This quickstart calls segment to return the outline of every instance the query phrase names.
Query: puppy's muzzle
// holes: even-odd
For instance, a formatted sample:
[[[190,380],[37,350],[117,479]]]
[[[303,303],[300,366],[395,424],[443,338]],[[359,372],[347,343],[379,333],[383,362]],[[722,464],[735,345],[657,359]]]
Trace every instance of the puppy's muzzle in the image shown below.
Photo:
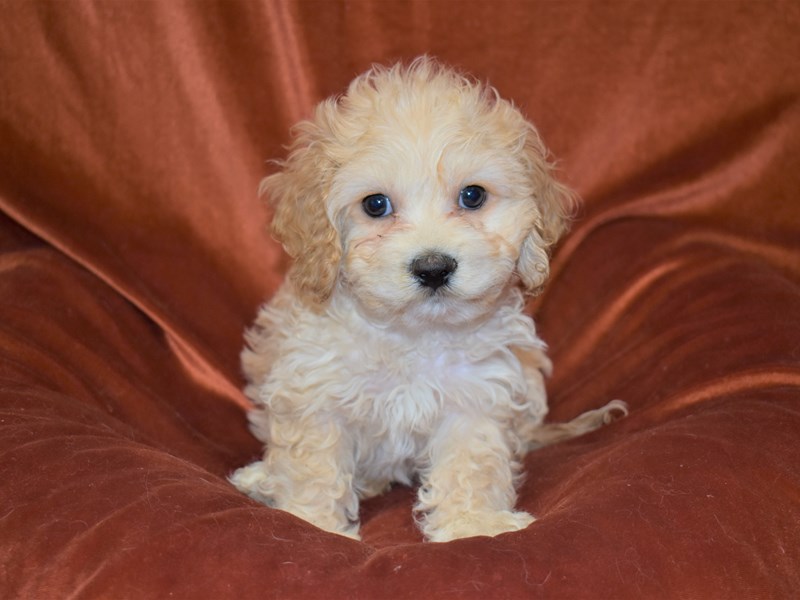
[[[427,287],[434,291],[447,284],[450,277],[457,267],[457,261],[451,256],[440,253],[426,253],[415,258],[410,265],[410,270],[417,282],[424,287]]]

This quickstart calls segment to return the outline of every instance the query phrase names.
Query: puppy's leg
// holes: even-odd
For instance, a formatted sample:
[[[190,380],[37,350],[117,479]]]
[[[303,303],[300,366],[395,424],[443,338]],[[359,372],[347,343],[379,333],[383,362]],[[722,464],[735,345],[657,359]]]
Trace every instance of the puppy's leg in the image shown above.
[[[358,539],[358,499],[353,487],[354,462],[351,441],[337,424],[331,422],[319,423],[306,419],[300,422],[272,422],[270,439],[264,459],[237,470],[230,479],[237,488],[258,501],[291,513],[323,529]]]
[[[484,418],[461,415],[448,417],[433,437],[429,449],[430,467],[424,471],[415,511],[421,513],[420,526],[427,539],[437,542],[478,535],[494,536],[500,533],[522,529],[535,520],[529,513],[513,510],[516,499],[515,483],[520,467],[510,440],[496,422]]]

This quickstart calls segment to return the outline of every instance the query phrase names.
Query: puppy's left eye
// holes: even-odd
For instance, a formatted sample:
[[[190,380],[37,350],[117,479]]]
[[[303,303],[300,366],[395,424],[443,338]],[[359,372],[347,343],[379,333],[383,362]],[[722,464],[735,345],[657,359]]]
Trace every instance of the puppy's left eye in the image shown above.
[[[487,195],[485,189],[477,185],[471,185],[462,189],[459,195],[458,204],[460,207],[470,210],[475,210],[481,207],[485,203]]]

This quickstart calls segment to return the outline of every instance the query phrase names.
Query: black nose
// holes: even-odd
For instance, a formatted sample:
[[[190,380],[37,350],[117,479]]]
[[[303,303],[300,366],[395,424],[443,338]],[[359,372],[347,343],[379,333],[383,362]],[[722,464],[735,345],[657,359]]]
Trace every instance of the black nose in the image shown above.
[[[450,276],[457,268],[457,262],[453,257],[439,253],[430,253],[419,256],[411,262],[410,269],[413,275],[422,286],[429,287],[434,291],[447,283]]]

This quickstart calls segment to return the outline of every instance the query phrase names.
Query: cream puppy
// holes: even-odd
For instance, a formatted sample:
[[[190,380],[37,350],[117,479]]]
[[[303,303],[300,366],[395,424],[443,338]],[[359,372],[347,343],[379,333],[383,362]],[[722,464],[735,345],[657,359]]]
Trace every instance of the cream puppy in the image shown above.
[[[250,414],[252,432],[267,445],[263,459],[236,471],[230,479],[242,491],[265,504],[290,512],[326,530],[357,537],[359,500],[385,491],[394,482],[420,485],[414,513],[427,540],[438,541],[519,530],[535,520],[529,513],[514,510],[522,456],[533,447],[593,430],[626,408],[616,401],[563,425],[542,425],[547,409],[544,379],[552,367],[530,317],[524,313],[524,294],[537,294],[549,274],[549,250],[565,230],[576,200],[553,176],[546,150],[533,126],[495,91],[424,57],[407,66],[376,67],[354,80],[344,96],[320,103],[312,120],[298,125],[291,151],[280,172],[264,180],[262,189],[276,205],[272,231],[294,261],[285,284],[259,313],[242,356],[248,395],[257,406]]]

